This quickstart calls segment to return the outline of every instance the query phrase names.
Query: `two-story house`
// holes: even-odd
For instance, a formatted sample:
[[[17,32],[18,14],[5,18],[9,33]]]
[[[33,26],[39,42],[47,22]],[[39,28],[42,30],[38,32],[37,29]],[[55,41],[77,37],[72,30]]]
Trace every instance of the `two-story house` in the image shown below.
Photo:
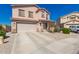
[[[62,17],[60,17],[59,21],[60,27],[69,28],[73,25],[79,25],[79,12],[75,12],[71,13]]]
[[[12,26],[11,31],[14,32],[22,32],[35,31],[43,31],[49,29],[49,24],[51,23],[50,19],[50,15],[48,11],[45,9],[43,9],[34,4],[15,4],[13,5],[12,6],[12,21],[11,26],[12,24],[11,28]]]

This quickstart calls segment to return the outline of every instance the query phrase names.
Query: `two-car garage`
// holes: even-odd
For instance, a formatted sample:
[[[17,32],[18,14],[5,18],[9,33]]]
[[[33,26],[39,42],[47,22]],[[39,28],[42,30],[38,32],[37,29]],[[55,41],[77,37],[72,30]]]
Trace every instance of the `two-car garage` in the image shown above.
[[[36,31],[36,29],[37,25],[35,24],[24,24],[20,23],[22,24],[18,23],[17,26],[17,32],[27,32],[32,31]]]
[[[16,33],[23,32],[31,32],[32,30],[32,32],[37,30],[37,25],[38,27],[37,22],[38,21],[30,21],[18,20],[20,21],[16,20],[11,23],[12,24],[12,28],[11,29],[13,33],[14,33],[18,32]]]

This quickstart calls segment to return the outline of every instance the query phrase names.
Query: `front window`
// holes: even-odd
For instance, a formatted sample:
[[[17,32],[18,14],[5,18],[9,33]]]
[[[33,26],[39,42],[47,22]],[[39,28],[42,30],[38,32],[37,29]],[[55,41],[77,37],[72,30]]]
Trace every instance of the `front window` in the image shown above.
[[[31,11],[28,12],[28,17],[31,18],[33,18],[33,12]]]
[[[43,10],[42,13],[41,17],[44,18],[45,18],[45,15]]]
[[[19,16],[24,17],[25,15],[25,11],[21,9],[19,9]]]

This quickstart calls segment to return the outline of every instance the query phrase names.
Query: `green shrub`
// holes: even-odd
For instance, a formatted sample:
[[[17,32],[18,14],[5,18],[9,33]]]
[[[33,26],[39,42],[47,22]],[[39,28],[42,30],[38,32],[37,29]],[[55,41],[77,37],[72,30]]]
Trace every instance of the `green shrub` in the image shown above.
[[[65,34],[69,34],[70,33],[70,29],[66,28],[62,28],[62,32]]]
[[[0,30],[0,36],[3,36],[5,39],[6,33],[6,32],[2,30]]]

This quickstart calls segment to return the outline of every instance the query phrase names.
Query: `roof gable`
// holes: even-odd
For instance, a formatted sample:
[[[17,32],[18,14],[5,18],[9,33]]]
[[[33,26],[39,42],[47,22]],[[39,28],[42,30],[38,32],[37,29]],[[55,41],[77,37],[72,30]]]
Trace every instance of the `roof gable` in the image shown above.
[[[39,9],[35,12],[37,13],[41,11],[44,11],[49,14],[49,12],[44,8],[37,8]]]
[[[74,13],[79,14],[79,12],[76,11],[69,14],[66,14],[66,15],[59,17],[61,18],[71,15],[72,15],[76,14]]]

